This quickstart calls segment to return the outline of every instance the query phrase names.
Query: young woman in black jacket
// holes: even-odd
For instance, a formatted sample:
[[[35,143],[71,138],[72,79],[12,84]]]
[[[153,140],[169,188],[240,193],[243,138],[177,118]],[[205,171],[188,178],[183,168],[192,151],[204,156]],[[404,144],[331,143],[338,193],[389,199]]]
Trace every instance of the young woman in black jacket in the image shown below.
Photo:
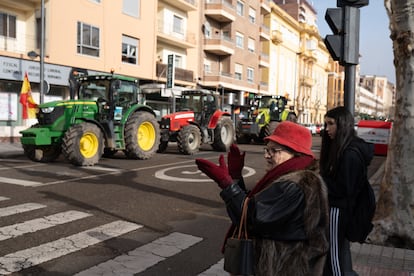
[[[326,264],[324,275],[347,276],[358,275],[353,269],[349,242],[346,237],[345,229],[347,224],[348,215],[354,204],[358,190],[357,184],[363,175],[366,168],[370,163],[373,157],[373,144],[367,143],[356,135],[353,116],[345,107],[337,107],[328,111],[325,116],[325,123],[320,156],[320,173],[324,180],[328,188],[328,195],[330,210],[330,250]]]

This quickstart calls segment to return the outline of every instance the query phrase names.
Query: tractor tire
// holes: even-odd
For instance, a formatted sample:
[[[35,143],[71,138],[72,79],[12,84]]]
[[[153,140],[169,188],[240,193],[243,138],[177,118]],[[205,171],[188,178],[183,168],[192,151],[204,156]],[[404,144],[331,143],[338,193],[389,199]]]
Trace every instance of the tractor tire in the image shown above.
[[[276,128],[279,123],[280,122],[274,121],[270,121],[269,124],[265,125],[262,129],[259,136],[255,141],[257,143],[264,143],[264,138],[272,134]]]
[[[251,140],[251,137],[248,135],[240,135],[242,136],[237,136],[236,139],[237,143],[240,144],[249,144]]]
[[[160,140],[160,134],[159,125],[154,115],[148,112],[141,111],[133,114],[128,118],[125,128],[125,140],[126,148],[124,152],[127,157],[133,159],[138,159],[143,160],[151,158],[157,151],[159,146]]]
[[[31,160],[37,162],[41,162],[45,163],[52,162],[57,159],[60,155],[61,153],[61,149],[60,145],[37,146],[35,146],[37,145],[22,145],[24,152],[25,155]]]
[[[235,132],[232,120],[230,118],[226,117],[221,117],[215,129],[214,134],[214,140],[212,146],[213,149],[217,151],[224,151],[222,152],[229,150],[229,149],[231,145],[234,141]]]
[[[180,152],[187,155],[191,155],[198,152],[200,148],[201,144],[201,134],[200,130],[197,126],[193,125],[187,125],[182,128],[179,132],[177,138],[177,145]]]
[[[62,149],[63,153],[69,162],[75,165],[80,166],[92,166],[98,163],[103,153],[103,144],[104,144],[102,131],[97,125],[90,123],[81,123],[73,126],[68,129],[65,134],[63,138],[62,145]]]

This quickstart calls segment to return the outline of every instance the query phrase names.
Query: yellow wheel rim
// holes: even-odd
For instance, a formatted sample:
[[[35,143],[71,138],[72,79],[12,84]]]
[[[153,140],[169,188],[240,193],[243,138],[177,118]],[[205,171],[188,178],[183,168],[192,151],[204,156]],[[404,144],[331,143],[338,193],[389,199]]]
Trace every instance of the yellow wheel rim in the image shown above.
[[[98,139],[94,133],[86,133],[81,137],[80,142],[80,152],[82,156],[86,158],[90,158],[94,156],[97,152],[99,147],[99,143]]]
[[[146,151],[150,150],[153,146],[155,142],[156,131],[152,123],[147,122],[143,122],[139,127],[137,133],[137,139],[139,147],[143,150]]]

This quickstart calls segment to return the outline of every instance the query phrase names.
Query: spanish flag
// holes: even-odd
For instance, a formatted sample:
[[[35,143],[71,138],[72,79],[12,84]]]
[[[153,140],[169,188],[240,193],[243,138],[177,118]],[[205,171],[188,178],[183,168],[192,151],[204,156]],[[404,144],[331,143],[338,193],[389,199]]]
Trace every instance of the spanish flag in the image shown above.
[[[37,105],[32,97],[30,84],[27,73],[26,71],[22,86],[20,96],[20,102],[22,105],[22,118],[25,119],[31,119],[36,118],[36,110],[38,105]]]

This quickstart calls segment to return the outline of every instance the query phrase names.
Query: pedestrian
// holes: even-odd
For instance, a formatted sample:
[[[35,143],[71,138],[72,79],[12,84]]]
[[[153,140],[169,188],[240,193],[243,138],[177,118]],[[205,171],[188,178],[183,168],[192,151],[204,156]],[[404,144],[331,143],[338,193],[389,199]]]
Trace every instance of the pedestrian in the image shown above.
[[[236,145],[232,145],[228,154],[227,166],[222,154],[219,159],[219,165],[204,159],[196,159],[196,163],[199,169],[216,182],[222,190],[219,194],[225,203],[232,225],[228,232],[232,233],[239,222],[243,204],[248,196],[247,226],[249,236],[253,238],[255,255],[254,259],[255,275],[281,276],[322,275],[329,244],[328,239],[328,210],[327,191],[322,179],[318,174],[317,163],[311,150],[312,138],[307,128],[287,120],[279,124],[271,135],[265,138],[264,156],[266,167],[266,173],[249,192],[246,189],[242,175],[245,156]],[[225,240],[229,237],[227,233]]]
[[[348,220],[350,211],[355,203],[358,190],[357,184],[363,176],[365,169],[370,163],[373,157],[373,144],[367,143],[356,135],[353,115],[345,107],[337,107],[328,111],[325,116],[324,131],[322,136],[322,140],[320,156],[320,173],[324,180],[328,188],[328,195],[330,210],[330,251],[326,264],[325,275],[358,275],[353,269],[349,242],[346,238],[345,228]],[[359,156],[363,155],[363,160]]]

